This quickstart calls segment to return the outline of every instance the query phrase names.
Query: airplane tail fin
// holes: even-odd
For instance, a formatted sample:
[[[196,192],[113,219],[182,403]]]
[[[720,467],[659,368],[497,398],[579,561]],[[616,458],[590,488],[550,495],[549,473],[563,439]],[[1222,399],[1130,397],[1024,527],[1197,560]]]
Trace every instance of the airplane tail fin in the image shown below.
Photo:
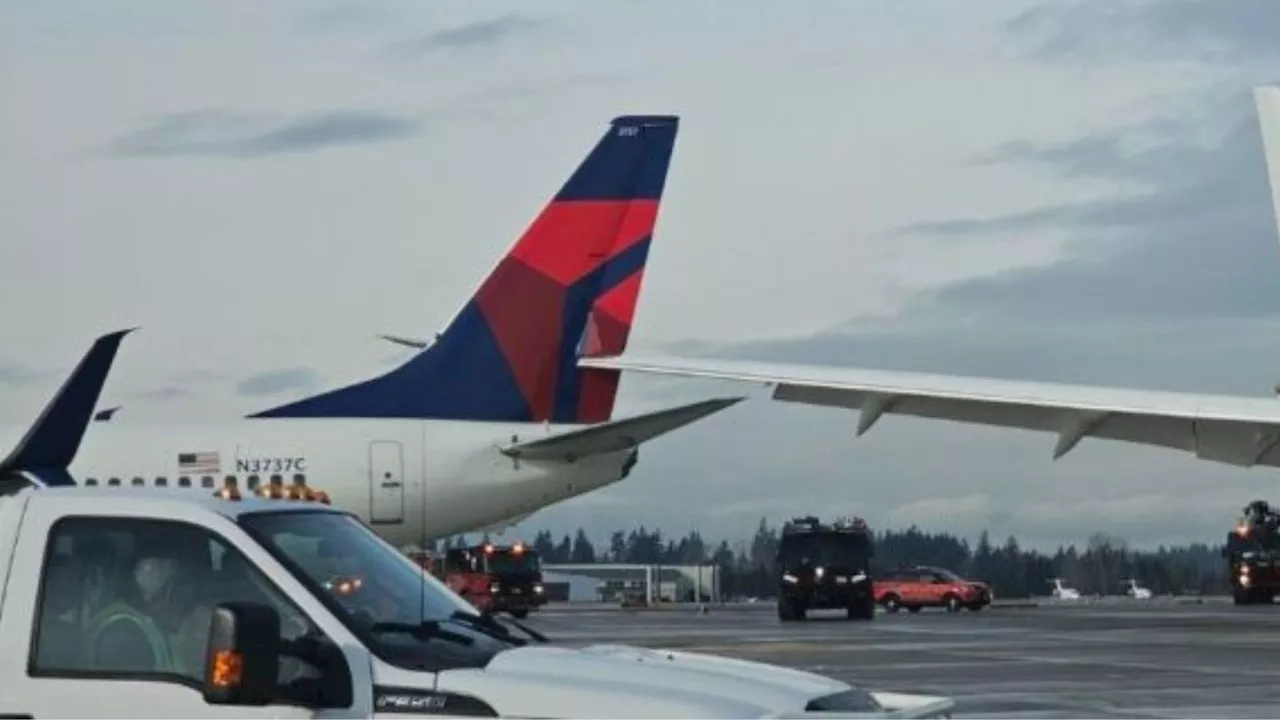
[[[622,353],[630,333],[678,127],[677,116],[622,116],[614,119],[604,136],[499,263],[439,338],[404,364],[382,376],[251,415],[258,418],[339,417],[425,418],[522,422],[595,423],[611,418],[618,385],[619,371],[577,367],[579,356]]]
[[[4,484],[8,477],[16,473],[25,473],[36,476],[46,486],[75,484],[67,471],[77,453],[123,338],[136,328],[109,333],[97,339],[21,440],[0,463],[0,484]]]
[[[1272,86],[1262,86],[1254,89],[1254,95],[1263,146],[1264,155],[1274,214],[1277,224],[1277,230],[1280,231],[1280,87]]]

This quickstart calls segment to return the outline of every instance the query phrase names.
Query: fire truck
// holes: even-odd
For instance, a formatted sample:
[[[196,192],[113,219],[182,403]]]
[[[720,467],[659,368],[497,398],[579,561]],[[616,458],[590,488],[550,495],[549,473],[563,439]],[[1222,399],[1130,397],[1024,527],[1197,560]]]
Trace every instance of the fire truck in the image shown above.
[[[443,574],[440,569],[439,564],[432,552],[424,550],[415,550],[405,554],[425,571],[443,581]]]
[[[1246,506],[1235,530],[1229,534],[1222,553],[1228,562],[1228,575],[1235,605],[1271,603],[1280,592],[1280,512],[1274,511],[1266,501],[1258,500]]]
[[[487,543],[469,547],[448,549],[444,556],[443,568],[444,582],[454,591],[483,611],[506,612],[517,618],[523,618],[546,602],[543,588],[540,558],[536,552],[522,543],[503,545]]]

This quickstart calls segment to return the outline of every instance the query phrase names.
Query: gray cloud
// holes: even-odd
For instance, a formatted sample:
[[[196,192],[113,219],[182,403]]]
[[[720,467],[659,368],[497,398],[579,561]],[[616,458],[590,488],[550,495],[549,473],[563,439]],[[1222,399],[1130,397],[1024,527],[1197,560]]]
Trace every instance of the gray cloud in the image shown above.
[[[203,110],[171,116],[117,139],[112,145],[112,151],[123,156],[142,157],[181,155],[209,155],[242,158],[320,150],[330,147],[402,140],[420,133],[423,125],[417,120],[373,111],[343,110],[312,114],[281,122],[275,122],[227,111]]]
[[[224,382],[230,380],[230,375],[225,372],[209,369],[194,369],[190,370],[185,370],[173,373],[170,377],[172,383],[179,385],[206,384]]]
[[[544,25],[545,21],[516,13],[512,13],[491,19],[472,22],[396,43],[391,48],[392,53],[404,57],[414,57],[438,51],[456,50],[495,45],[518,32],[538,28]]]
[[[133,393],[131,397],[135,399],[154,402],[169,402],[187,398],[192,396],[193,394],[189,388],[175,385],[169,385],[159,388]]]
[[[296,20],[296,28],[302,32],[325,33],[339,31],[359,31],[386,25],[394,20],[394,15],[387,9],[374,7],[367,3],[362,3],[311,10],[301,13]]]
[[[1146,60],[1173,56],[1181,60],[1193,57],[1212,62],[1248,62],[1266,58],[1280,51],[1275,41],[1275,29],[1280,23],[1280,5],[1272,0],[1201,0],[1153,1],[1108,0],[1104,2],[1087,1],[1047,3],[1021,13],[1008,22],[1007,27],[1019,35],[1033,39],[1036,54],[1049,58],[1084,55],[1109,57],[1127,54]]]
[[[997,320],[1016,317],[1050,321],[1108,318],[1270,317],[1280,314],[1280,256],[1276,255],[1277,237],[1252,100],[1243,91],[1223,113],[1233,119],[1230,130],[1217,142],[1205,147],[1193,141],[1195,127],[1161,137],[1158,145],[1136,153],[1117,149],[1132,133],[1110,134],[1053,147],[1007,146],[999,152],[1006,161],[1039,164],[1068,177],[1085,175],[1137,184],[1142,189],[1094,201],[1057,205],[1031,212],[984,219],[965,219],[918,225],[907,230],[956,237],[983,233],[1061,231],[1072,234],[1068,259],[1051,267],[1022,270],[951,286],[922,302],[939,308],[968,308]]]
[[[51,374],[51,371],[42,371],[34,369],[20,363],[0,359],[0,384],[14,386],[24,386],[44,381]]]
[[[249,377],[237,383],[236,390],[239,395],[252,397],[273,395],[287,391],[310,391],[319,385],[320,378],[314,370],[298,367],[262,372]]]

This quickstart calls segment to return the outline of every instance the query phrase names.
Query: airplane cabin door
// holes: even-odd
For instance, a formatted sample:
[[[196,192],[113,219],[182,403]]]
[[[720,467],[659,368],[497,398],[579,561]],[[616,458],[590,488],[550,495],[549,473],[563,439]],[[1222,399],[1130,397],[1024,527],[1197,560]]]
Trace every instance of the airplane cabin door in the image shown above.
[[[395,524],[404,522],[404,506],[405,502],[402,447],[399,442],[389,441],[372,441],[369,446],[370,498],[370,522],[376,524]]]

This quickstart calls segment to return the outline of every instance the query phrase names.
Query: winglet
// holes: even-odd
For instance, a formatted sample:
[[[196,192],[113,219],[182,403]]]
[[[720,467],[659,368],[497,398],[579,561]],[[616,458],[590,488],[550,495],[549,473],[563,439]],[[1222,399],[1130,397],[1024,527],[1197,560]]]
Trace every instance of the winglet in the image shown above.
[[[1272,201],[1273,211],[1277,224],[1277,230],[1280,231],[1280,87],[1272,86],[1260,86],[1254,88],[1254,95]]]
[[[77,452],[84,434],[94,414],[96,405],[122,339],[137,327],[110,333],[98,338],[20,442],[0,464],[0,476],[18,471],[46,471],[41,477],[49,484],[74,484],[67,472]]]
[[[642,443],[673,431],[727,408],[743,400],[743,396],[715,398],[619,420],[607,422],[543,438],[512,444],[501,449],[502,453],[510,457],[527,460],[547,460],[571,462],[581,458],[604,453],[623,451],[637,447]]]

